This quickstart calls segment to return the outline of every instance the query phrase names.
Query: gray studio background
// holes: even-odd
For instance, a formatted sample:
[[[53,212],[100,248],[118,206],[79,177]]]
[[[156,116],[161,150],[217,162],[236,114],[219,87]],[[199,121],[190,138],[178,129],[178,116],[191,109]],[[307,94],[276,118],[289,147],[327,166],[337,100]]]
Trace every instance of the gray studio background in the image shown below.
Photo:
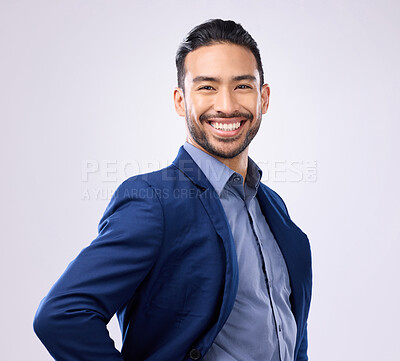
[[[317,1],[215,1],[75,1],[2,1],[0,5],[1,236],[0,266],[2,315],[0,359],[9,361],[24,360],[52,360],[32,331],[32,321],[39,302],[74,257],[96,237],[98,223],[112,193],[120,182],[131,175],[163,167],[173,160],[185,139],[184,120],[175,115],[171,94],[176,83],[174,57],[179,42],[193,26],[210,18],[218,17],[237,20],[254,36],[261,50],[267,81],[271,87],[270,107],[249,154],[264,169],[264,181],[284,198],[294,221],[309,235],[313,251],[314,287],[309,326],[309,356],[313,361],[362,360],[399,361],[399,232],[399,120],[400,7],[397,1]],[[121,343],[117,324],[114,318],[109,327],[118,348]]]

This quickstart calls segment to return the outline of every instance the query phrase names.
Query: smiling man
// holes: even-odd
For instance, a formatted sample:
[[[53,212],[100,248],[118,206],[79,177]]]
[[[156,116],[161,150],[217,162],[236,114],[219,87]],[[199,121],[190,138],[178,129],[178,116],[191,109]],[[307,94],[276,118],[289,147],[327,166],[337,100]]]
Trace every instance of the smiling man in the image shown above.
[[[237,22],[215,19],[195,27],[178,49],[176,60],[179,86],[174,90],[174,102],[177,113],[186,119],[187,140],[170,166],[159,171],[129,178],[116,190],[99,224],[99,233],[95,240],[77,256],[40,304],[33,323],[36,332],[55,360],[110,361],[156,360],[161,361],[194,360],[221,361],[307,361],[307,320],[311,296],[311,254],[307,237],[290,219],[285,204],[277,194],[261,182],[261,171],[248,156],[249,145],[257,133],[269,103],[270,87],[265,83],[259,50],[253,38]],[[116,312],[124,339],[121,351],[116,350],[105,326]]]

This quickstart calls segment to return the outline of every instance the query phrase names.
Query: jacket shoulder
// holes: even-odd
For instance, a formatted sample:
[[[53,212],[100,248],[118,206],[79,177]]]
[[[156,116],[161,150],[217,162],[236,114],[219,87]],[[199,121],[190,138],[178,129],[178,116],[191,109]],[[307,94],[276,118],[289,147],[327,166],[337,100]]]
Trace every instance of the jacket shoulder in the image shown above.
[[[176,175],[177,171],[175,166],[171,165],[156,171],[132,176],[123,181],[117,188],[114,194],[117,197],[121,197],[125,198],[131,196],[132,194],[133,198],[138,191],[148,189],[148,192],[156,192],[157,189],[165,187],[173,180],[174,180],[178,177]],[[146,192],[141,191],[143,196]]]
[[[141,175],[137,175],[128,178],[119,185],[114,192],[107,206],[99,223],[98,228],[99,232],[103,228],[107,220],[112,214],[124,210],[122,214],[127,215],[135,211],[136,212],[141,209],[151,208],[154,212],[159,209],[161,211],[162,208],[159,195],[159,191]]]

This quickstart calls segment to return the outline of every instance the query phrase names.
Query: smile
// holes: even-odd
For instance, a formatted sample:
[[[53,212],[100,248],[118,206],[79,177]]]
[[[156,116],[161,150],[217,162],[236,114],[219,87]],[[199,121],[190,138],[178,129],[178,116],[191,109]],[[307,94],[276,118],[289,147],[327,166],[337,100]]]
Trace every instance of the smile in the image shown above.
[[[232,123],[226,123],[210,122],[210,124],[214,129],[226,131],[233,131],[237,129],[241,126],[242,122],[243,121],[238,121],[240,122]]]

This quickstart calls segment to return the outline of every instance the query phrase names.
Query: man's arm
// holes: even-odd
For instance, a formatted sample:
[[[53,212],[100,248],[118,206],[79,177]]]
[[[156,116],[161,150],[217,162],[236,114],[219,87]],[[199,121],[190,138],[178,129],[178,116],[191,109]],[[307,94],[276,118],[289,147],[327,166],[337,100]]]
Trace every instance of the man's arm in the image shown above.
[[[99,233],[96,239],[73,260],[63,274],[40,304],[34,320],[35,331],[52,356],[58,361],[123,361],[122,356],[115,348],[106,327],[111,318],[120,307],[128,302],[153,265],[158,255],[163,236],[163,215],[161,205],[154,190],[145,182],[129,178],[116,190],[99,224]]]
[[[308,361],[307,351],[308,347],[308,336],[307,325],[305,328],[301,342],[296,360],[297,361]]]

